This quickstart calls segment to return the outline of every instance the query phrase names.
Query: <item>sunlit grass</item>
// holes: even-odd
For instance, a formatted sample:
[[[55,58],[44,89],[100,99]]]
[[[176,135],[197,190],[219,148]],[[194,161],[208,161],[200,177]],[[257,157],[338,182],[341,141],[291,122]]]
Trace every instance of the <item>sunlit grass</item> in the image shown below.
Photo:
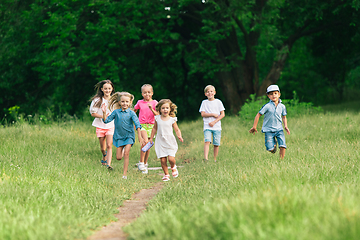
[[[217,163],[213,162],[211,150],[208,164],[203,164],[203,143],[202,120],[188,122],[178,121],[185,143],[179,143],[179,150],[176,156],[177,164],[185,167],[179,168],[180,176],[166,183],[164,188],[150,203],[147,211],[137,221],[126,228],[132,239],[357,239],[360,234],[359,176],[360,142],[360,114],[355,111],[329,111],[325,109],[325,114],[288,118],[291,135],[286,135],[288,149],[284,160],[279,160],[279,155],[266,152],[263,134],[258,133],[254,136],[248,133],[253,122],[227,116],[223,120],[222,143]],[[136,191],[148,187],[161,180],[161,171],[149,171],[148,175],[140,174],[133,165],[139,160],[139,147],[137,143],[131,150],[129,177],[127,181],[121,180],[123,163],[113,158],[114,171],[110,172],[100,165],[101,156],[94,128],[88,123],[76,123],[33,126],[25,123],[0,129],[0,239],[78,239],[85,238],[101,226],[115,220],[113,215],[118,207]],[[149,160],[150,166],[160,166],[153,149]]]
[[[252,125],[252,121],[244,122],[235,117],[227,117],[222,121],[223,127],[222,141],[218,162],[207,164],[202,164],[202,141],[201,120],[195,123],[180,125],[184,136],[189,136],[191,144],[185,146],[184,158],[195,159],[192,163],[181,169],[179,178],[171,180],[156,198],[151,201],[148,211],[126,229],[130,234],[130,239],[306,239],[358,239],[360,232],[360,208],[358,203],[360,199],[359,180],[360,138],[360,114],[353,111],[304,116],[295,118],[287,117],[291,135],[286,135],[288,149],[284,160],[280,160],[278,153],[273,155],[265,151],[263,134],[259,133],[254,136],[248,133]]]
[[[122,181],[122,167],[123,163],[113,159],[114,171],[110,172],[100,164],[101,155],[94,129],[89,123],[78,123],[65,126],[52,125],[39,127],[24,123],[12,127],[0,128],[0,239],[79,239],[91,234],[91,230],[115,220],[112,214],[117,212],[117,208],[136,191],[153,185],[160,178],[155,174],[143,175],[135,170],[133,166],[139,159],[139,146],[134,146],[131,153],[129,176],[128,181]]]

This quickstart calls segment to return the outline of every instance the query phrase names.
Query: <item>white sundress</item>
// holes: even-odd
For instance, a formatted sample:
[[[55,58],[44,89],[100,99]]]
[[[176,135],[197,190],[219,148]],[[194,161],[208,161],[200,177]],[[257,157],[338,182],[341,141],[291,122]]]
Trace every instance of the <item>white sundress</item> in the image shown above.
[[[155,115],[155,120],[157,124],[157,133],[155,141],[155,151],[158,158],[160,158],[170,156],[175,157],[178,147],[176,140],[176,139],[173,133],[173,129],[172,125],[177,121],[177,117],[170,117],[170,119],[166,121],[161,120],[161,115]]]

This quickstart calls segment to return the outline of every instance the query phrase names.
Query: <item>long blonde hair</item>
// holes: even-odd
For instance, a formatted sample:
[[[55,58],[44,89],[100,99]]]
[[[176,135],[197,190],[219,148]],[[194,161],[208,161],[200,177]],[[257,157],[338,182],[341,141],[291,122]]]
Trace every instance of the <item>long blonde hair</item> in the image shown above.
[[[174,117],[176,117],[177,110],[177,106],[169,99],[163,99],[161,100],[160,100],[156,106],[156,110],[161,116],[160,108],[161,110],[162,105],[166,104],[167,103],[168,103],[170,107],[170,111],[169,116]]]
[[[125,96],[130,98],[130,104],[129,109],[132,109],[132,104],[134,99],[134,95],[131,94],[127,92],[115,92],[111,97],[109,100],[109,103],[108,108],[113,111],[113,110],[117,109],[121,109],[119,102],[122,96]]]

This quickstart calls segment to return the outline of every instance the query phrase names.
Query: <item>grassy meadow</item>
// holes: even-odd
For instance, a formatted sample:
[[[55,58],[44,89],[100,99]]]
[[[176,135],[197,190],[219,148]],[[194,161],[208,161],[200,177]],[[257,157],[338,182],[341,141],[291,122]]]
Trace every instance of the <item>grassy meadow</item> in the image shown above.
[[[217,163],[213,163],[211,151],[208,164],[202,163],[203,147],[202,120],[186,122],[178,121],[185,143],[180,143],[177,158],[180,176],[166,183],[161,192],[151,201],[145,213],[133,223],[125,227],[131,239],[358,239],[360,235],[360,191],[359,187],[360,165],[360,125],[359,102],[342,106],[324,106],[325,113],[293,117],[289,115],[287,120],[292,135],[286,135],[288,149],[284,160],[279,160],[278,152],[274,155],[265,151],[263,133],[258,133],[254,136],[248,133],[253,121],[227,116],[222,120],[222,143]],[[0,129],[0,239],[84,239],[101,226],[115,220],[113,215],[118,207],[136,191],[148,187],[161,180],[160,171],[149,171],[148,175],[141,174],[133,167],[139,158],[139,147],[137,143],[131,150],[128,180],[121,180],[123,163],[113,158],[114,170],[110,172],[99,164],[101,156],[95,131],[89,122],[78,121],[48,125],[31,125],[24,123]],[[152,149],[149,166],[161,166]]]
[[[360,235],[360,170],[360,113],[353,104],[341,107],[324,106],[325,113],[294,117],[288,116],[288,124],[292,135],[286,135],[288,149],[284,160],[279,160],[278,152],[274,155],[265,151],[263,134],[258,133],[254,136],[248,133],[253,121],[243,121],[236,117],[225,117],[223,121],[223,132],[218,163],[202,164],[202,143],[201,120],[180,125],[186,142],[181,157],[191,161],[180,170],[180,177],[167,183],[165,188],[150,202],[148,210],[135,222],[125,228],[130,235],[129,239],[281,239],[359,239]],[[359,102],[354,105],[360,106]]]

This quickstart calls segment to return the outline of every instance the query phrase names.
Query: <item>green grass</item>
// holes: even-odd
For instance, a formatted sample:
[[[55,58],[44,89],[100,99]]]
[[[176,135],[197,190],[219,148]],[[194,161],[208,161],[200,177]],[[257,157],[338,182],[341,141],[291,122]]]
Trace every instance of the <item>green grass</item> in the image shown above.
[[[191,145],[182,146],[187,150],[183,158],[195,160],[180,170],[180,177],[167,183],[165,188],[151,202],[147,211],[134,223],[125,228],[131,239],[334,239],[358,239],[360,235],[360,192],[359,188],[360,148],[360,113],[352,111],[320,114],[294,118],[287,116],[291,135],[286,135],[288,149],[284,160],[279,160],[278,154],[273,155],[265,151],[263,134],[250,135],[248,131],[252,125],[252,121],[244,121],[234,117],[225,117],[223,121],[223,134],[218,163],[201,164],[202,148],[201,120],[188,124],[180,125],[186,142],[190,141]]]
[[[164,188],[150,203],[145,213],[136,221],[125,228],[131,239],[358,239],[360,235],[360,192],[359,187],[360,151],[360,113],[353,105],[349,110],[344,107],[325,106],[325,113],[299,117],[288,116],[288,124],[292,135],[286,135],[288,149],[284,160],[279,160],[278,152],[274,155],[265,151],[263,134],[258,133],[254,136],[248,133],[253,122],[227,116],[222,121],[223,126],[222,143],[217,163],[213,162],[210,154],[210,164],[203,164],[203,145],[202,120],[178,123],[185,141],[179,144],[177,163],[185,167],[179,168],[180,176],[166,183]],[[122,163],[113,159],[114,172],[108,172],[100,163],[101,156],[94,128],[89,123],[77,122],[35,126],[24,123],[0,129],[0,239],[84,239],[101,226],[115,220],[113,215],[118,207],[136,191],[148,187],[161,180],[160,171],[149,171],[149,175],[142,175],[132,166],[139,160],[139,147],[137,143],[131,150],[129,177],[127,181],[122,181]],[[152,150],[150,160],[150,166],[161,166]]]
[[[115,220],[113,215],[124,200],[130,198],[133,192],[149,187],[159,180],[159,176],[153,175],[143,175],[135,170],[133,166],[139,159],[139,146],[134,146],[131,153],[131,163],[127,182],[121,180],[123,163],[113,159],[114,172],[110,172],[100,164],[101,155],[98,141],[95,134],[95,128],[89,123],[81,123],[62,125],[31,126],[25,123],[12,127],[0,128],[0,239],[77,239],[84,238],[91,234],[91,230]]]

